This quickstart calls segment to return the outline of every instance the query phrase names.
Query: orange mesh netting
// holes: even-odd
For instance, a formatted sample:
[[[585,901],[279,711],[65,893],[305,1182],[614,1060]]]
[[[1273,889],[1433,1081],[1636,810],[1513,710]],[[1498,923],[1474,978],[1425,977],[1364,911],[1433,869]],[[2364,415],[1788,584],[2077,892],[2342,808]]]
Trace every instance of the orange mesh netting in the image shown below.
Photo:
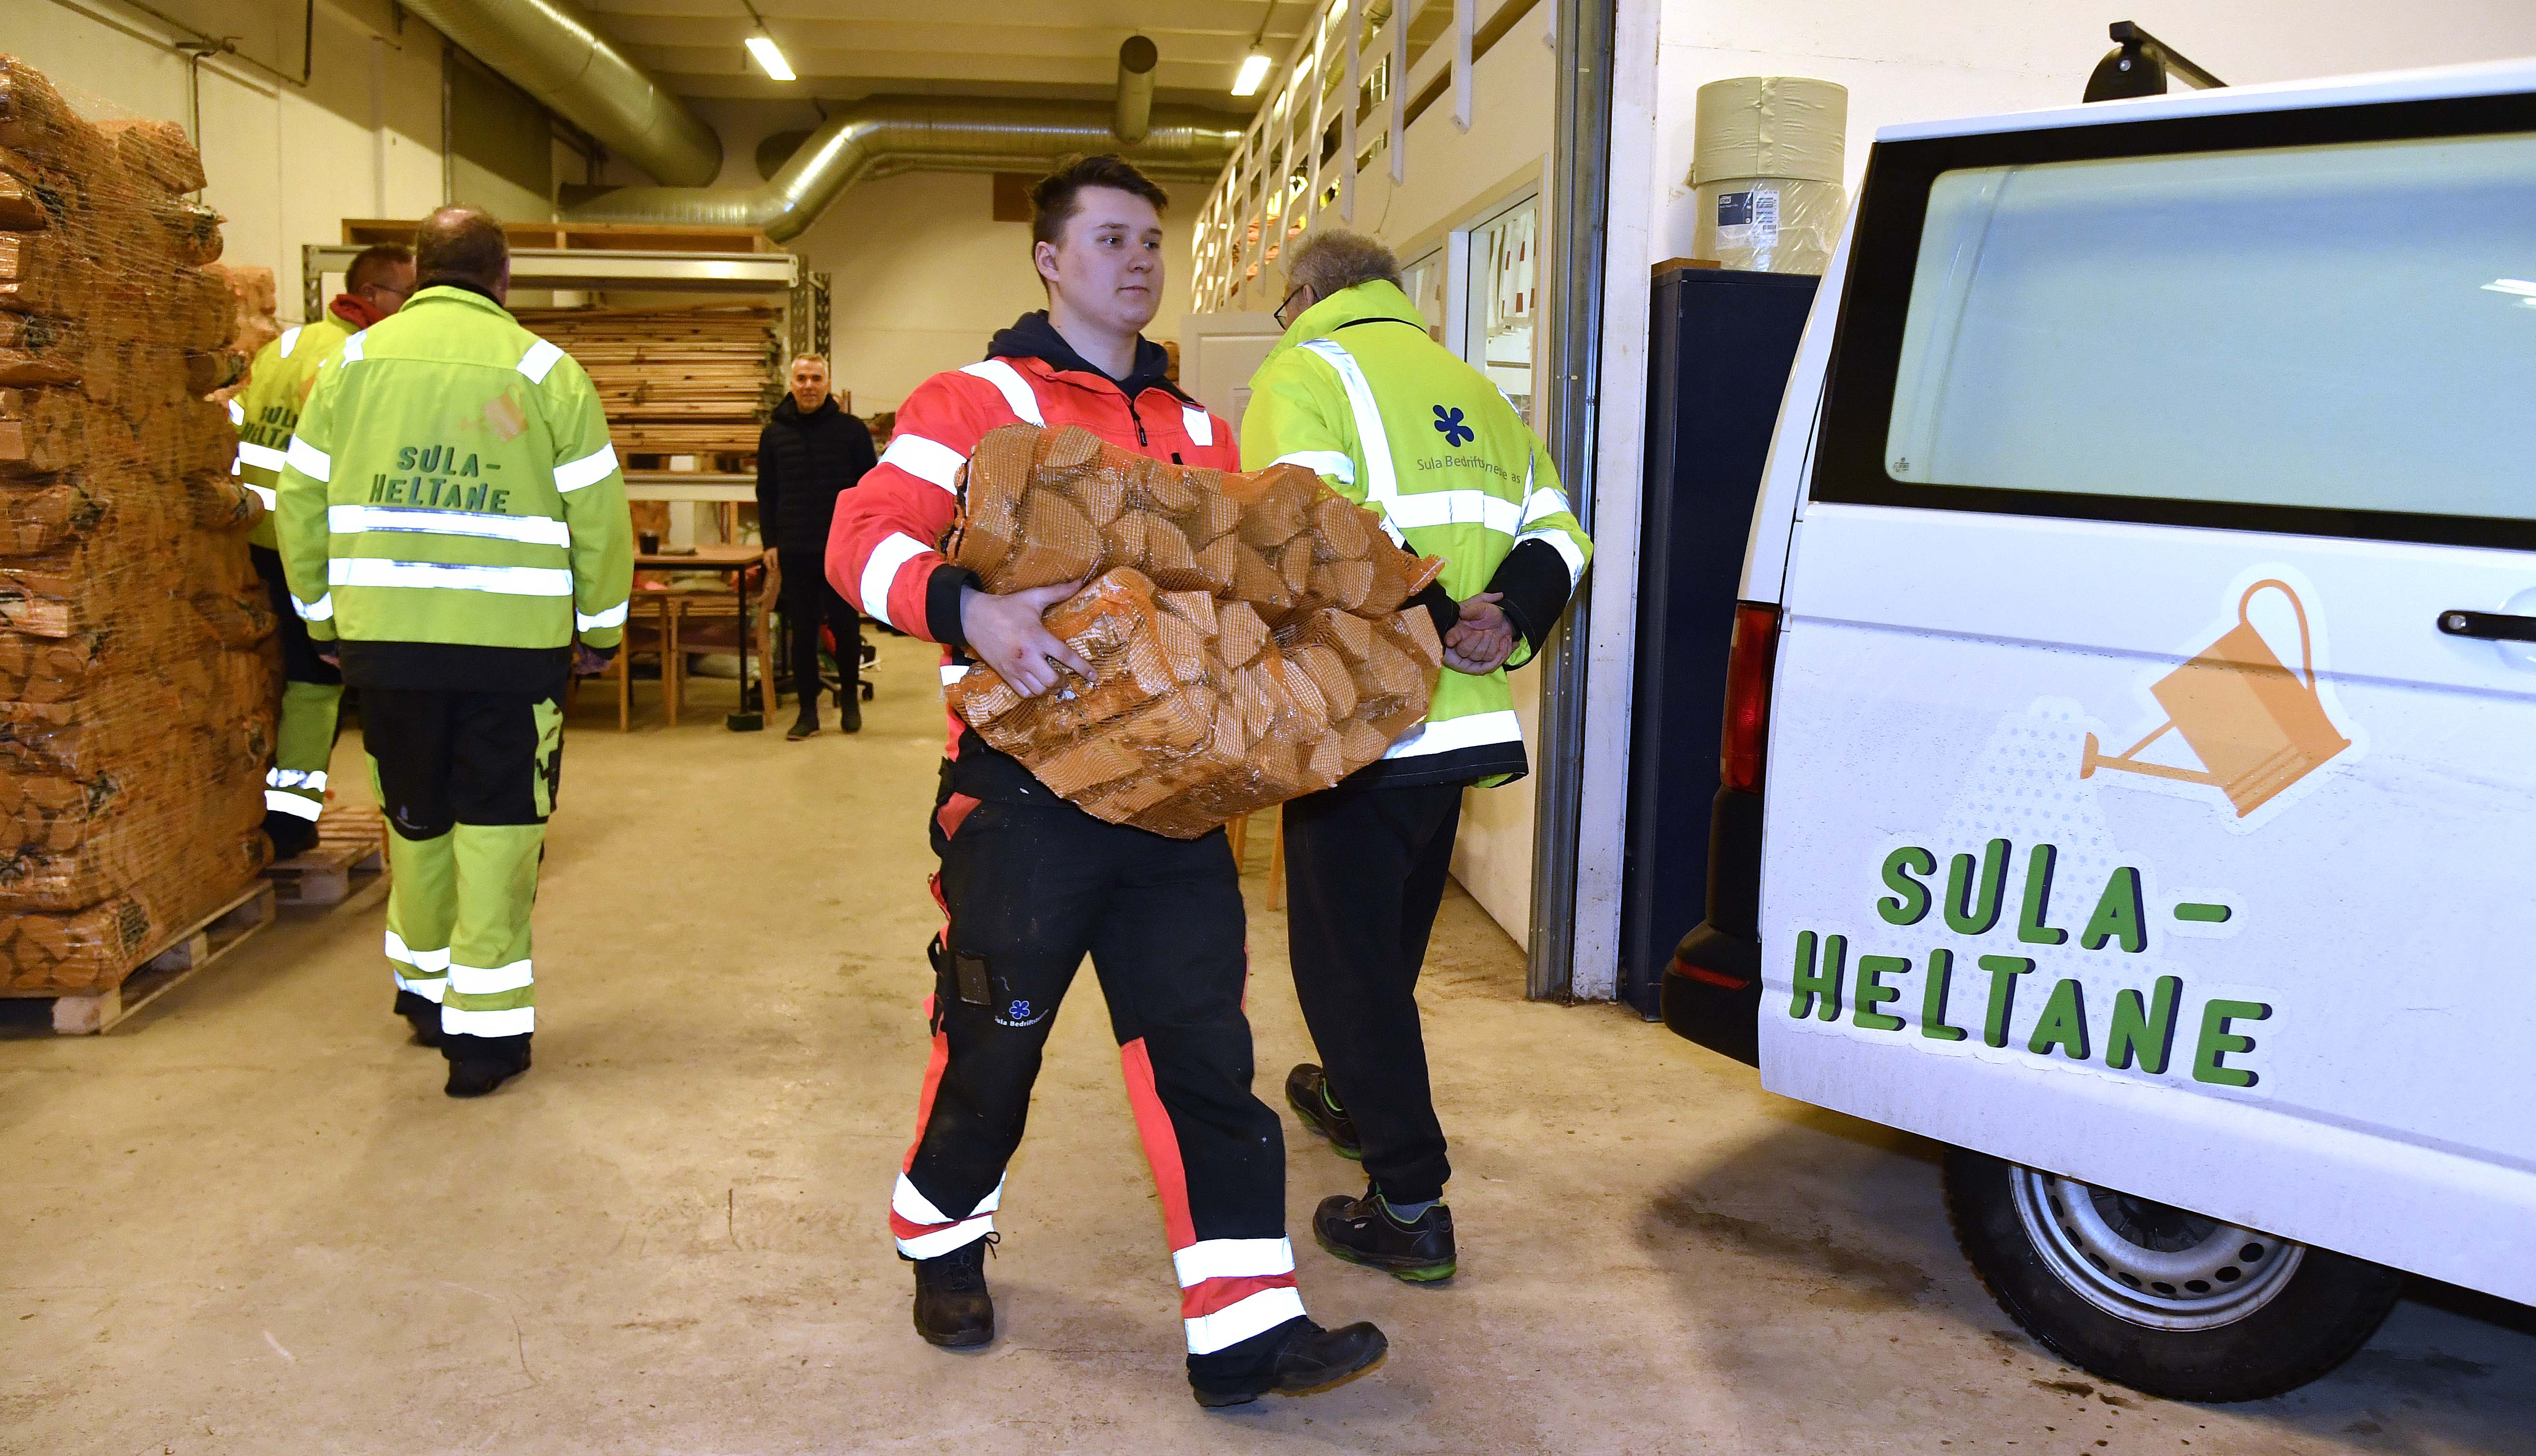
[[[185,195],[205,187],[200,161],[180,127],[163,121],[84,119],[36,70],[0,54],[0,994],[56,995],[116,985],[142,956],[238,894],[265,862],[262,790],[276,714],[273,612],[244,541],[263,509],[230,473],[235,441],[225,411],[202,398],[236,377],[239,293],[208,270],[222,250],[218,215]]]
[[[976,571],[989,592],[1005,593],[1092,578],[1082,591],[1046,613],[1046,626],[1095,667],[1092,683],[1066,672],[1057,690],[1026,699],[987,667],[974,668],[950,688],[950,707],[991,744],[1017,758],[1054,791],[1101,818],[1189,840],[1245,813],[1331,786],[1373,761],[1426,715],[1442,651],[1427,612],[1403,605],[1436,576],[1442,562],[1410,556],[1389,538],[1372,513],[1344,499],[1300,466],[1239,475],[1158,462],[1107,445],[1088,431],[1011,425],[988,433],[972,456],[963,479],[964,514],[951,545],[952,562]]]

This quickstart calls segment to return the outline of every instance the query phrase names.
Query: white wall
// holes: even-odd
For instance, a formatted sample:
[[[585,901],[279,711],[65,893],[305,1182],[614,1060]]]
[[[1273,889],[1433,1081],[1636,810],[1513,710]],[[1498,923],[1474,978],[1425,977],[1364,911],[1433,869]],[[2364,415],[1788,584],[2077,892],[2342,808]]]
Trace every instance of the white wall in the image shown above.
[[[1838,82],[1851,90],[1846,167],[1853,197],[1875,129],[1899,122],[2077,103],[2093,66],[2112,46],[2105,30],[2111,19],[2131,19],[2222,79],[2240,85],[2536,54],[2536,5],[2526,0],[2425,0],[2398,8],[2372,0],[2151,0],[2115,11],[2089,0],[1952,0],[1937,6],[1899,6],[1880,0],[1661,0],[1657,64],[1654,260],[1690,254],[1691,196],[1683,181],[1691,160],[1694,92],[1707,81],[1746,75],[1802,75]]]
[[[311,81],[304,90],[235,62],[212,60],[200,66],[201,147],[209,184],[205,200],[224,216],[225,262],[273,268],[283,319],[295,322],[300,311],[299,249],[303,243],[336,243],[346,216],[416,217],[440,203],[440,37],[411,18],[398,35],[385,3],[342,6],[327,0],[316,8]],[[49,0],[0,2],[0,48],[44,70],[83,108],[190,122],[185,60],[165,45],[174,33],[148,16],[106,0],[81,0],[76,8]]]

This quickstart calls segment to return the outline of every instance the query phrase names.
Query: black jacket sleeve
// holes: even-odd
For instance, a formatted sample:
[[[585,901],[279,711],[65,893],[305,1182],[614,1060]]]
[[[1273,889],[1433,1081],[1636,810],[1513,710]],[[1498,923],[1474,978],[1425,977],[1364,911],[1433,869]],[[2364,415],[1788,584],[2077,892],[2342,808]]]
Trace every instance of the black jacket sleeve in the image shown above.
[[[1500,605],[1533,654],[1537,654],[1567,604],[1572,588],[1565,561],[1551,544],[1537,539],[1520,543],[1504,559],[1490,579],[1488,590],[1500,595]]]
[[[842,416],[846,427],[846,452],[848,459],[841,488],[850,488],[858,483],[862,475],[877,466],[877,454],[869,429],[859,417],[847,413]]]
[[[770,422],[761,428],[755,467],[755,492],[761,541],[770,546],[776,544],[780,532],[777,504],[779,496],[774,434],[777,426]]]

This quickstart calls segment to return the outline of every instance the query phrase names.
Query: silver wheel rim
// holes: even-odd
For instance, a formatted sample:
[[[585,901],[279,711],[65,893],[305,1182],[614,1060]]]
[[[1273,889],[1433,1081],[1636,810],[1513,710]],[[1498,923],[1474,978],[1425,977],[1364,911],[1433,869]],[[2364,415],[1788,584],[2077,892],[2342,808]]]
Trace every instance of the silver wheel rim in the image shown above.
[[[2266,1305],[2286,1287],[2304,1257],[2303,1244],[2021,1166],[2010,1166],[2010,1188],[2017,1214],[2037,1253],[2058,1278],[2096,1307],[2137,1325],[2177,1331],[2206,1330],[2237,1322]]]

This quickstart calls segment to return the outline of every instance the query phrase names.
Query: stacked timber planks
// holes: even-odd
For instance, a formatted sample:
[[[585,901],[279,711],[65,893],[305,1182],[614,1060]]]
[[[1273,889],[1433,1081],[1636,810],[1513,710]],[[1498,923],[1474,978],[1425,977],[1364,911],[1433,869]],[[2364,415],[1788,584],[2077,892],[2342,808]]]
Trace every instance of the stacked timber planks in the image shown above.
[[[777,390],[779,311],[762,305],[643,308],[518,309],[521,324],[565,350],[585,368],[597,388],[619,455],[753,453],[764,414]]]
[[[237,297],[206,268],[222,250],[218,217],[185,196],[205,186],[198,154],[172,122],[86,120],[32,66],[0,54],[0,995],[65,997],[109,993],[173,940],[241,902],[265,860],[263,785],[278,703],[272,601],[249,562],[245,537],[263,509],[230,474],[236,441],[224,410],[201,398],[236,373]]]

